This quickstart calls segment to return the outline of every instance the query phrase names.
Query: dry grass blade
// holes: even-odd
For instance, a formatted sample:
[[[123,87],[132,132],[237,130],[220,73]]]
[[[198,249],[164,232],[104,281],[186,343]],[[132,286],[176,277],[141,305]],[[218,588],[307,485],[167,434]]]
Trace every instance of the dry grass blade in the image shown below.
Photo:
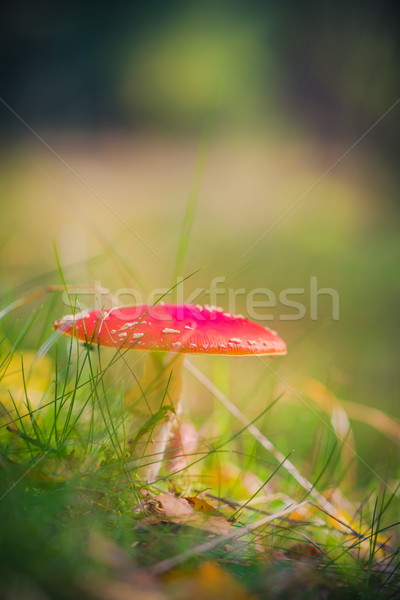
[[[305,393],[314,401],[328,411],[333,412],[334,408],[338,407],[345,412],[348,418],[364,423],[377,430],[383,435],[387,437],[397,444],[400,444],[400,423],[398,419],[385,413],[377,408],[338,398],[320,382],[311,378],[303,378],[301,381],[301,386]]]
[[[154,575],[159,575],[181,564],[191,558],[203,554],[212,550],[221,544],[241,537],[277,519],[281,518],[306,505],[308,501],[291,505],[283,510],[264,517],[254,522],[240,528],[226,535],[211,539],[175,556],[162,561],[153,566],[149,571]]]
[[[395,418],[384,413],[380,410],[375,408],[363,405],[350,401],[344,400],[340,400],[348,415],[352,419],[366,424],[374,428],[397,444],[400,444],[400,422]]]
[[[98,293],[112,301],[115,305],[118,303],[117,299],[105,288],[95,285],[68,285],[66,286],[56,284],[52,285],[49,285],[41,289],[19,298],[0,311],[0,320],[10,312],[26,305],[49,294],[56,292],[62,292],[66,290],[73,292],[79,293],[79,290],[90,290]]]

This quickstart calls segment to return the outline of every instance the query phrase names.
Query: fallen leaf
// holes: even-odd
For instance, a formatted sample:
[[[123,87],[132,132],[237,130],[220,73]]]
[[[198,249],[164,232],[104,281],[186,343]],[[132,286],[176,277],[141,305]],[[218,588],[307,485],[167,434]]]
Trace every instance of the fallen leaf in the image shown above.
[[[195,512],[189,502],[184,498],[179,498],[171,494],[164,494],[154,497],[160,504],[164,514],[170,522],[178,524],[185,524],[220,535],[226,535],[231,529],[231,524],[224,516],[219,513],[218,516],[210,515],[204,513]],[[145,524],[149,524],[148,520]]]
[[[203,528],[215,534],[222,535],[227,535],[231,530],[231,523],[227,521],[225,517],[203,517],[203,519],[199,522],[203,524]]]
[[[159,501],[166,516],[171,517],[175,519],[182,517],[185,521],[193,515],[193,509],[185,498],[178,498],[171,494],[163,494],[155,497]]]
[[[320,558],[323,554],[321,550],[316,546],[310,543],[302,542],[298,542],[293,545],[286,551],[286,555],[290,558],[298,561],[305,560],[314,560]]]
[[[187,497],[185,498],[193,509],[198,512],[214,516],[225,516],[221,512],[216,509],[210,504],[203,499],[199,497]]]

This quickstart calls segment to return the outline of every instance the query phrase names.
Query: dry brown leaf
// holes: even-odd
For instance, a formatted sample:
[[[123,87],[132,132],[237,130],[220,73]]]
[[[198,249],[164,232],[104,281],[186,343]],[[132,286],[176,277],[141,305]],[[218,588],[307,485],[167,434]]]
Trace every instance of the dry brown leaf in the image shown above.
[[[231,530],[231,523],[226,520],[225,517],[201,517],[199,514],[199,527],[201,523],[202,527],[203,528],[215,534],[222,535],[227,535]]]
[[[203,499],[199,497],[187,497],[185,498],[193,509],[198,512],[214,516],[225,516],[221,512],[214,508],[213,506]]]
[[[297,561],[306,560],[314,560],[320,558],[323,554],[321,550],[315,545],[311,543],[302,542],[298,542],[294,544],[285,552],[286,556]]]
[[[181,518],[185,521],[193,515],[193,509],[185,498],[178,498],[172,494],[161,494],[155,498],[159,501],[166,516],[175,518],[173,519]]]
[[[163,511],[169,522],[180,524],[185,524],[220,535],[225,535],[231,530],[231,525],[223,515],[213,516],[196,512],[185,498],[178,498],[171,494],[163,494],[155,497],[161,505]],[[154,519],[151,523],[147,519],[145,525],[154,524]],[[145,522],[141,521],[142,525]]]

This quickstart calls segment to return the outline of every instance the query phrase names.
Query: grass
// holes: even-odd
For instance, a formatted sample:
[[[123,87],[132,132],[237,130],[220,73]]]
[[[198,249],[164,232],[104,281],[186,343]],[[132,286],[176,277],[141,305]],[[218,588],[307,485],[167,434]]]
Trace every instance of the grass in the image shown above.
[[[117,598],[121,585],[132,593],[144,584],[149,598],[158,593],[168,598],[185,598],[184,588],[190,583],[199,597],[223,597],[223,590],[231,589],[232,597],[301,597],[396,598],[399,592],[399,554],[398,525],[393,517],[398,511],[397,481],[382,479],[379,495],[359,486],[349,502],[341,488],[349,465],[343,465],[343,452],[350,439],[341,440],[337,430],[319,427],[317,449],[304,456],[300,469],[302,478],[312,484],[305,490],[286,468],[294,453],[289,451],[282,461],[269,440],[263,445],[254,439],[252,428],[263,425],[280,406],[281,395],[272,389],[267,407],[244,425],[232,422],[228,430],[219,422],[210,415],[205,423],[196,423],[203,435],[199,447],[187,458],[188,466],[171,473],[166,459],[158,482],[148,487],[137,476],[131,458],[126,456],[128,414],[124,407],[124,390],[135,383],[131,376],[118,380],[108,377],[122,357],[99,361],[98,350],[58,339],[41,358],[34,357],[39,347],[28,350],[40,322],[51,323],[59,307],[51,297],[23,323],[7,315],[3,322],[1,353],[1,459],[0,480],[1,557],[0,566],[3,594],[7,598]],[[162,494],[194,498],[200,493],[206,504],[187,518],[164,510],[160,501]],[[314,499],[317,488],[321,494],[329,509]],[[142,462],[155,460],[148,448]],[[198,381],[197,393],[201,398],[204,393]],[[214,389],[216,399],[222,393]]]

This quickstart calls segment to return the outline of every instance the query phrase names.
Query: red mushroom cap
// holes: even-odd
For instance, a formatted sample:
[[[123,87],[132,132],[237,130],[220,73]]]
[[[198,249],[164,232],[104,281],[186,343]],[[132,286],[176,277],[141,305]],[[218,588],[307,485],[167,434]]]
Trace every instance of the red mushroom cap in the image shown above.
[[[88,311],[66,316],[55,322],[55,329],[66,335],[74,336],[85,342],[113,348],[206,354],[229,355],[259,355],[270,354],[281,355],[286,353],[286,345],[276,332],[251,321],[242,316],[226,312],[220,308],[187,304],[159,304],[153,306],[147,305]]]

